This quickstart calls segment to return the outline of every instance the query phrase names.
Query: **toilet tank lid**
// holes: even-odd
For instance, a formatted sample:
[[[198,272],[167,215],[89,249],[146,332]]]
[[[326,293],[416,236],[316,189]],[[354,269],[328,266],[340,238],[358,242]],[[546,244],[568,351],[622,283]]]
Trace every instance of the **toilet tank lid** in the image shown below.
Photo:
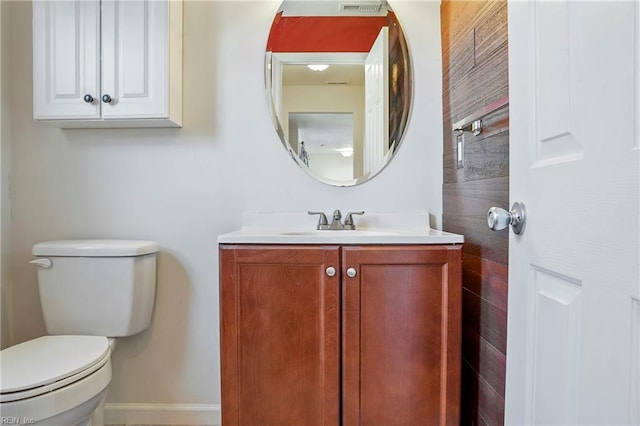
[[[51,241],[38,243],[33,246],[32,254],[39,256],[102,257],[114,257],[137,256],[154,253],[158,252],[158,244],[152,241],[132,240],[63,240],[59,241]]]

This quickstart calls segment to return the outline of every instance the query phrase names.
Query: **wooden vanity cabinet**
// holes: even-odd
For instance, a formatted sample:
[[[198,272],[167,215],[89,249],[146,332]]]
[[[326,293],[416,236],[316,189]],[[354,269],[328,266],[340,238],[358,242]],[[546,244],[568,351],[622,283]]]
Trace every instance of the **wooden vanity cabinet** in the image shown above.
[[[337,425],[459,425],[461,314],[461,245],[381,245],[377,246],[273,245],[224,245],[220,246],[221,350],[222,374],[222,425]],[[332,267],[337,272],[332,277],[326,270]],[[352,278],[347,272],[351,267],[356,274]]]

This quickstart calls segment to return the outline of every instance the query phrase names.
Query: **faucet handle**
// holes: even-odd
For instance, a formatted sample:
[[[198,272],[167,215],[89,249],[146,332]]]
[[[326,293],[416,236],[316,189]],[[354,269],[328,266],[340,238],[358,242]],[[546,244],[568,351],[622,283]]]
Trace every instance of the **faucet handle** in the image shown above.
[[[318,212],[308,211],[308,214],[311,215],[319,215],[318,228],[319,230],[321,226],[326,226],[328,225],[328,221],[326,216],[324,212]]]
[[[366,212],[362,211],[359,211],[361,212],[351,212],[347,213],[344,223],[345,226],[354,226],[352,215],[362,215]]]

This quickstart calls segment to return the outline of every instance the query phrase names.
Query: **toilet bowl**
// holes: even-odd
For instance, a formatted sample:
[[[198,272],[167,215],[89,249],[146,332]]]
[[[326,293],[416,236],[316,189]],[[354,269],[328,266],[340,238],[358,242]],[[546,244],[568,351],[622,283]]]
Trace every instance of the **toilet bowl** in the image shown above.
[[[45,336],[10,347],[0,352],[0,362],[2,366],[2,376],[0,380],[0,411],[3,419],[11,418],[19,419],[19,424],[66,425],[95,425],[100,423],[102,419],[90,419],[106,394],[107,388],[111,380],[111,367],[110,356],[114,341],[101,336]]]
[[[115,346],[116,337],[134,335],[146,329],[150,322],[154,303],[155,287],[155,256],[158,249],[157,243],[145,241],[113,240],[77,240],[41,243],[34,245],[33,252],[39,258],[31,262],[39,266],[38,281],[42,308],[48,335],[15,345],[0,351],[0,421],[4,424],[35,424],[51,426],[102,426],[104,422],[103,408],[112,373],[110,356]]]

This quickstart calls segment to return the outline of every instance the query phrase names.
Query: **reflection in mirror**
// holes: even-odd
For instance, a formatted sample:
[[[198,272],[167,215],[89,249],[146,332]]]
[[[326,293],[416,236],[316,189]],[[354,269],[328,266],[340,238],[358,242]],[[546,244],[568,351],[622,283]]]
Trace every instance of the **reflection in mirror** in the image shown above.
[[[350,186],[364,182],[380,172],[396,152],[405,129],[410,107],[411,83],[411,69],[405,38],[395,15],[385,1],[361,1],[354,3],[300,0],[283,2],[272,24],[266,51],[266,78],[267,94],[275,127],[286,149],[303,170],[322,182],[339,186]]]
[[[318,175],[329,176],[340,181],[347,181],[353,179],[354,173],[354,163],[353,159],[354,149],[354,126],[352,113],[289,113],[289,124],[288,141],[294,152],[306,166],[311,167]]]

